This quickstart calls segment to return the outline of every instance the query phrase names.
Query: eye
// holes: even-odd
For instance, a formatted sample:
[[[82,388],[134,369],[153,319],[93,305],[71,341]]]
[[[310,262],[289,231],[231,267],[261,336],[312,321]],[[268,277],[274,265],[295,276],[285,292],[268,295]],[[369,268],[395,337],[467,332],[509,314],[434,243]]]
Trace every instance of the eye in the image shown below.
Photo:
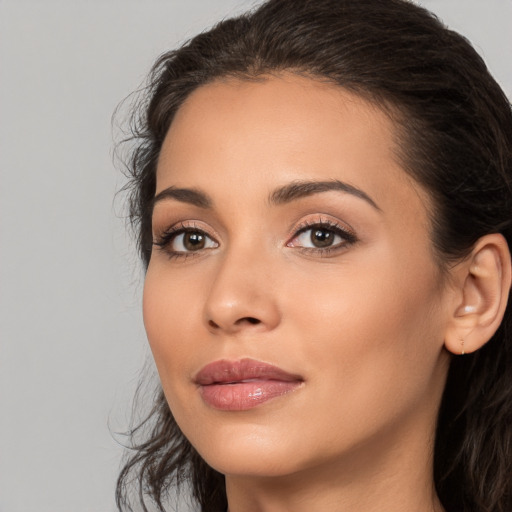
[[[341,236],[335,233],[333,230],[321,227],[307,229],[295,238],[301,247],[307,247],[323,248],[332,246],[342,242]]]
[[[201,231],[197,231],[187,230],[174,236],[169,245],[170,249],[177,252],[192,252],[207,248],[217,247],[217,244],[207,235]]]
[[[357,240],[355,234],[349,231],[345,228],[336,224],[322,222],[317,223],[300,228],[291,241],[287,245],[290,247],[298,247],[311,250],[317,250],[322,251],[336,249],[353,243]]]
[[[172,228],[160,235],[154,244],[162,248],[172,256],[176,256],[185,255],[203,250],[210,249],[218,247],[218,243],[203,231],[196,228],[178,227],[180,228]]]

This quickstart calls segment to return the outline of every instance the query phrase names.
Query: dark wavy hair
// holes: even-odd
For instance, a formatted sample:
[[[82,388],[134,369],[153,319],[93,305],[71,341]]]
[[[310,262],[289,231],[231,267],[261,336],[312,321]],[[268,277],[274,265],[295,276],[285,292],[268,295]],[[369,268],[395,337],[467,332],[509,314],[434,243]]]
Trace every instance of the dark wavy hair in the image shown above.
[[[132,150],[128,164],[130,172],[130,218],[137,233],[139,250],[146,268],[151,256],[151,205],[155,192],[157,159],[164,139],[179,107],[196,88],[225,76],[251,80],[287,71],[334,83],[366,98],[389,114],[394,123],[402,168],[430,193],[434,207],[431,212],[432,241],[441,269],[468,254],[480,236],[501,232],[511,247],[512,237],[512,106],[469,41],[445,27],[434,15],[407,0],[269,0],[245,15],[225,20],[180,47],[161,56],[156,62],[132,118]],[[434,452],[434,474],[436,489],[447,512],[512,512],[512,308],[509,303],[503,322],[493,338],[475,354],[453,357],[438,418]],[[116,494],[119,511],[133,510],[130,490],[135,482],[135,499],[145,512],[149,503],[163,512],[172,490],[184,483],[202,512],[225,512],[227,505],[224,477],[206,464],[178,428],[160,388],[150,414],[131,431],[131,451],[120,474]]]

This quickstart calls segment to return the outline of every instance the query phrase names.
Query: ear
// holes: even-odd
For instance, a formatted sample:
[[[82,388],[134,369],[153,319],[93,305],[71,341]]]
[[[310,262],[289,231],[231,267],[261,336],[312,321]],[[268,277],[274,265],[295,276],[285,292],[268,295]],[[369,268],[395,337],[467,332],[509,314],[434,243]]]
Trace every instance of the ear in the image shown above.
[[[480,238],[467,258],[453,269],[455,288],[454,300],[445,335],[445,348],[455,354],[461,354],[474,352],[483,346],[495,333],[503,318],[506,308],[511,285],[511,255],[505,238],[500,234],[491,234]]]

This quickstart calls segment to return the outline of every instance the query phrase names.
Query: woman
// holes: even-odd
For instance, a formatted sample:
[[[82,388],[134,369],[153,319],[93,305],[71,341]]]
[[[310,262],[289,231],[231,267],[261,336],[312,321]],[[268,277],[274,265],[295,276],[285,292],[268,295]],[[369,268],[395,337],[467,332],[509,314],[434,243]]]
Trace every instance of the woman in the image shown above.
[[[141,254],[147,269],[144,293],[144,322],[162,384],[151,415],[133,434],[149,429],[120,474],[117,495],[119,510],[126,510],[132,471],[138,480],[140,503],[152,501],[163,511],[171,487],[187,481],[202,511],[483,511],[512,511],[512,410],[511,311],[507,304],[511,284],[512,190],[512,116],[509,102],[469,43],[420,7],[402,0],[270,0],[252,13],[226,21],[158,60],[134,120],[137,145],[132,160],[131,217],[138,229]]]

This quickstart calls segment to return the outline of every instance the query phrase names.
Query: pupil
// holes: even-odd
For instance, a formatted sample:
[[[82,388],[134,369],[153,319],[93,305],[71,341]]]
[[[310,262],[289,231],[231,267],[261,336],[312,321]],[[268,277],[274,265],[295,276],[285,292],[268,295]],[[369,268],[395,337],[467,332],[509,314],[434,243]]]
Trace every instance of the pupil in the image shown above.
[[[319,247],[326,247],[332,245],[333,235],[332,231],[318,229],[313,231],[312,232],[311,237],[311,241],[314,246]]]
[[[198,250],[203,248],[205,244],[205,237],[201,233],[195,232],[185,233],[184,240],[184,245],[186,249],[191,251]]]

